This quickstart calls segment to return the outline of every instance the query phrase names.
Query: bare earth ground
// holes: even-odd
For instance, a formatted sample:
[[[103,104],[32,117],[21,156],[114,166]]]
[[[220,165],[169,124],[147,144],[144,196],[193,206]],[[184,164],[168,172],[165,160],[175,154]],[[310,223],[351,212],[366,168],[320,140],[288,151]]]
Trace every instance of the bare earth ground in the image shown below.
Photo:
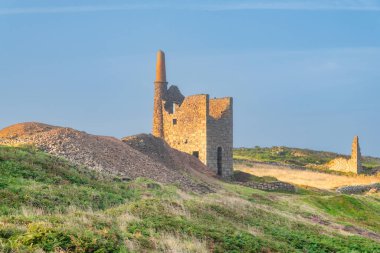
[[[282,181],[298,185],[304,185],[318,188],[327,190],[336,188],[341,186],[354,185],[360,185],[367,184],[376,183],[380,182],[380,178],[376,176],[363,176],[365,175],[351,176],[337,175],[311,171],[294,169],[287,166],[257,163],[254,163],[253,166],[249,166],[241,164],[235,164],[234,169],[238,170],[258,176],[269,176],[274,177]]]

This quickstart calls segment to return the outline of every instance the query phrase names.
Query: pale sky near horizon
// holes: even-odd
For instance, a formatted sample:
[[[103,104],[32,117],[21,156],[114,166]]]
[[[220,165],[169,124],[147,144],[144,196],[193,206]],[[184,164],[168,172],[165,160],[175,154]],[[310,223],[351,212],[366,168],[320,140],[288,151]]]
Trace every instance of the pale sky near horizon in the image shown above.
[[[212,97],[234,96],[234,146],[287,146],[331,151],[349,154],[353,135],[359,135],[363,155],[380,156],[380,0],[325,0],[205,1],[173,1],[69,0],[59,1],[37,0],[0,0],[0,128],[19,122],[35,121],[78,129],[89,133],[120,137],[151,131],[151,125],[156,51],[161,48],[166,54],[167,78],[170,84],[178,85],[184,95],[207,93]]]

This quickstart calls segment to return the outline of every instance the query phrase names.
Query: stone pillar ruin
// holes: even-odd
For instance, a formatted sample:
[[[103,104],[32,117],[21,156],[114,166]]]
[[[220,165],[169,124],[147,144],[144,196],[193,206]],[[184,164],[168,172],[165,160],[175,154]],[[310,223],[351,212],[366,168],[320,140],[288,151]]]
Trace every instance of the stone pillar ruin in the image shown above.
[[[363,169],[361,162],[361,153],[359,143],[359,137],[355,136],[352,143],[352,150],[350,159],[342,158],[342,157],[332,160],[328,165],[330,170],[340,171],[345,172],[351,172],[357,174],[361,174],[364,172]]]
[[[362,171],[361,157],[361,154],[359,142],[359,137],[357,136],[355,136],[353,140],[352,147],[351,159],[350,159],[352,162],[354,167],[356,168],[358,174],[359,173]]]
[[[163,51],[159,50],[157,53],[156,72],[156,79],[154,83],[154,104],[153,125],[152,134],[157,137],[164,138],[163,119],[163,108],[162,102],[165,96],[167,89],[166,73],[165,62],[165,55]]]

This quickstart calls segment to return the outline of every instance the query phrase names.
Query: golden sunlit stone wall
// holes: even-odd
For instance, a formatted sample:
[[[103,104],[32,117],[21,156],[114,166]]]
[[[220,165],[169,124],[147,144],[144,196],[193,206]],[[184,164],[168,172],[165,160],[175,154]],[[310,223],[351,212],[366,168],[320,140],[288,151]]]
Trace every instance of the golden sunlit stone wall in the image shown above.
[[[163,125],[165,140],[170,146],[174,148],[190,154],[194,152],[198,152],[198,158],[207,165],[206,158],[207,145],[206,132],[207,126],[208,104],[209,100],[207,95],[194,95],[185,98],[181,105],[173,103],[174,109],[169,111],[165,109],[163,112]]]
[[[363,172],[363,169],[361,163],[361,154],[360,149],[359,140],[358,136],[355,136],[352,144],[352,148],[351,159],[339,158],[332,160],[329,164],[329,169],[332,170],[344,172],[350,172],[354,173],[359,174]]]

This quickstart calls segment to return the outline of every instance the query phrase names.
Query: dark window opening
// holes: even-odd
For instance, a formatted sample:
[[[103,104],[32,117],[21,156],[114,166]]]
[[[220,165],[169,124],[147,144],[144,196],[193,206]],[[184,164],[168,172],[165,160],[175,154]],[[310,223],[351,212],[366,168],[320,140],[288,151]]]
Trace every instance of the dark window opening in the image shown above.
[[[193,151],[192,155],[196,157],[197,158],[199,158],[199,151]]]
[[[177,123],[177,119],[173,119],[173,125],[176,125]]]
[[[222,175],[222,149],[223,148],[219,147],[217,149],[217,173],[218,175]]]

